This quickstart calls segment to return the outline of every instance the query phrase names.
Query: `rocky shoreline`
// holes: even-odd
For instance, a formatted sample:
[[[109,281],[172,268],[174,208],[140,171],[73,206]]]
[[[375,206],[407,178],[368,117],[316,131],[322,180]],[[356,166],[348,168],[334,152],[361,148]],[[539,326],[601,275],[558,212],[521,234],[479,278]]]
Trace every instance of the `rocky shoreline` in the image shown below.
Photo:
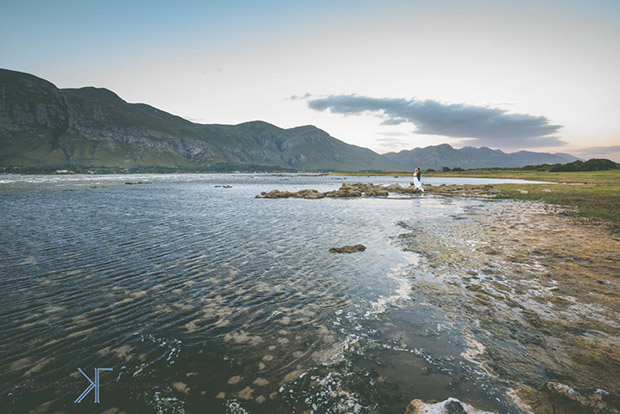
[[[304,189],[296,192],[282,191],[275,189],[269,192],[262,192],[255,198],[288,198],[321,199],[327,197],[354,198],[357,197],[388,197],[390,193],[395,194],[425,194],[423,192],[411,185],[404,187],[398,184],[391,184],[386,186],[369,183],[344,183],[339,189],[325,192],[320,192],[314,189]],[[443,185],[437,186],[425,185],[425,193],[447,196],[473,197],[494,198],[502,192],[491,185]]]
[[[416,294],[428,298],[456,321],[461,321],[463,336],[470,339],[472,351],[464,352],[462,357],[476,364],[489,375],[504,381],[511,388],[507,394],[522,413],[620,413],[620,380],[617,374],[620,367],[619,336],[620,292],[618,282],[620,240],[601,228],[568,216],[564,208],[529,201],[514,203],[492,203],[472,209],[438,231],[433,223],[414,221],[402,225],[408,232],[400,237],[407,249],[421,255],[423,259],[418,268],[423,273],[442,274],[443,278],[414,280],[413,290]],[[419,402],[409,407],[410,412],[419,407],[428,408]]]

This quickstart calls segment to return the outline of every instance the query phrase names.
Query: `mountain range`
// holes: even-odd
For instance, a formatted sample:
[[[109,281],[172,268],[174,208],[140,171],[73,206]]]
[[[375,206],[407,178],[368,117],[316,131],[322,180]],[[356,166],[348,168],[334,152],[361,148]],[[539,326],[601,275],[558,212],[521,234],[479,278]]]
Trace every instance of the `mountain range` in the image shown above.
[[[128,103],[111,91],[103,88],[60,89],[48,81],[29,74],[4,69],[0,69],[0,172],[49,172],[61,169],[76,171],[201,171],[395,171],[449,167],[453,168],[514,167],[546,163],[565,163],[578,159],[567,154],[553,154],[522,151],[510,155],[496,149],[467,147],[456,150],[447,144],[380,155],[366,148],[348,144],[311,125],[286,129],[261,121],[252,121],[237,125],[203,124],[194,123],[145,104]]]
[[[473,147],[466,147],[455,149],[447,144],[425,147],[411,150],[404,150],[397,153],[393,152],[382,155],[386,160],[402,167],[415,165],[423,169],[431,168],[436,169],[445,167],[469,169],[478,168],[507,167],[522,167],[528,165],[553,164],[561,164],[571,162],[579,159],[569,154],[561,153],[552,154],[527,151],[520,151],[508,154],[500,150],[493,150],[486,147],[477,148]]]

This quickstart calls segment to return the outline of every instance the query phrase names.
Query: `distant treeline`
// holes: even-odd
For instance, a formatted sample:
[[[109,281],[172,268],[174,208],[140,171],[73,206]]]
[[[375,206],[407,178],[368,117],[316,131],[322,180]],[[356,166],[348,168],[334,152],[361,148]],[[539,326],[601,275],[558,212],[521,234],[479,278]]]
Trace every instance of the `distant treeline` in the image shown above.
[[[521,169],[525,170],[546,171],[553,172],[591,171],[598,171],[618,169],[620,168],[620,164],[607,159],[591,159],[585,162],[578,160],[570,163],[562,164],[547,164],[531,166],[526,166]]]
[[[501,171],[518,170],[538,171],[559,172],[597,171],[620,169],[620,164],[607,159],[591,159],[587,161],[578,161],[562,164],[553,164],[531,165],[525,166],[521,168],[509,167],[481,168],[475,168],[475,170]],[[443,166],[442,171],[446,172],[451,171],[464,171],[464,169],[459,167],[451,168]],[[428,172],[433,172],[437,171],[431,168],[426,170]]]

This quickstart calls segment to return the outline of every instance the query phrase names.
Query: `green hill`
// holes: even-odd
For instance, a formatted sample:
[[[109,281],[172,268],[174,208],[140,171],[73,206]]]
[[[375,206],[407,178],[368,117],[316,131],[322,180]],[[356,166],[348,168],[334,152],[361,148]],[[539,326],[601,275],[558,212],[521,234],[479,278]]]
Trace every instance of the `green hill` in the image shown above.
[[[129,104],[109,90],[89,87],[78,89],[59,89],[49,82],[31,75],[7,70],[0,70],[0,167],[7,171],[52,171],[56,169],[110,171],[328,171],[392,170],[396,168],[371,150],[347,144],[312,126],[283,129],[265,122],[256,121],[235,125],[208,125],[196,124],[144,104]]]

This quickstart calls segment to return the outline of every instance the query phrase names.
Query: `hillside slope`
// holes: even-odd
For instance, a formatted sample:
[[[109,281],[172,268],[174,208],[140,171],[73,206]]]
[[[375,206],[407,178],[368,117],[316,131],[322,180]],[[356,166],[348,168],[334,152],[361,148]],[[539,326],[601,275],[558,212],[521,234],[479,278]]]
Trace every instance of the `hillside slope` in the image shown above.
[[[390,170],[396,168],[371,150],[347,144],[312,126],[283,129],[265,122],[256,121],[235,125],[208,125],[196,124],[144,104],[129,104],[109,90],[89,87],[78,89],[59,89],[49,82],[31,75],[0,69],[0,166],[9,171],[15,167],[23,168],[88,170],[101,168],[118,169],[178,169],[192,171],[270,170],[311,171],[327,170],[344,171],[373,170]]]

